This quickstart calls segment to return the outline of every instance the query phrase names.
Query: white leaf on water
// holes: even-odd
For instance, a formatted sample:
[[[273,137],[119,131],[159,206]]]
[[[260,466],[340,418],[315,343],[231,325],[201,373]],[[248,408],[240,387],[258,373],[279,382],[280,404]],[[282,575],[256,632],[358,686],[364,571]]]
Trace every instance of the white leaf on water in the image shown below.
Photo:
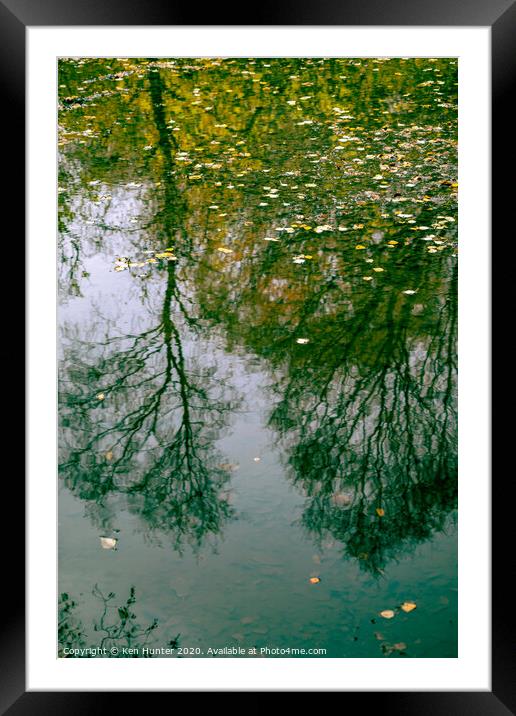
[[[113,549],[116,547],[117,543],[117,539],[108,537],[100,537],[100,541],[102,549]]]

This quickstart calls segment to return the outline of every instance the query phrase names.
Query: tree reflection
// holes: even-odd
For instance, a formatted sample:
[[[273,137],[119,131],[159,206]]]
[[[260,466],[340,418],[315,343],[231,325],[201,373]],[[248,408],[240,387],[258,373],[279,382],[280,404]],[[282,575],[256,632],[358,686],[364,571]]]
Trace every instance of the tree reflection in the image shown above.
[[[135,613],[136,591],[134,587],[130,587],[129,596],[123,604],[113,603],[117,595],[113,592],[104,594],[97,584],[91,593],[101,605],[98,618],[92,624],[93,630],[99,636],[88,635],[88,631],[78,613],[80,604],[67,593],[61,593],[58,605],[58,657],[63,658],[141,658],[152,657],[152,648],[145,651],[145,647],[151,646],[159,625],[157,618],[145,626],[140,624]],[[179,634],[167,642],[168,649],[179,647]]]
[[[61,65],[61,80],[70,96],[62,97],[62,232],[66,262],[62,281],[75,296],[80,292],[81,251],[102,252],[113,234],[122,233],[124,251],[174,246],[179,262],[157,262],[146,275],[135,269],[134,281],[153,321],[144,330],[118,336],[116,322],[106,323],[106,340],[82,343],[71,334],[61,393],[63,472],[66,484],[94,507],[95,519],[109,520],[109,496],[124,494],[128,508],[141,516],[147,529],[171,532],[178,547],[186,540],[196,544],[219,531],[231,512],[224,494],[228,477],[214,446],[237,403],[228,379],[190,349],[222,328],[226,351],[262,359],[270,376],[271,426],[280,436],[292,480],[308,498],[302,519],[307,532],[322,544],[333,538],[366,569],[378,574],[390,560],[445,526],[456,504],[456,113],[456,63],[448,60],[361,59],[205,60],[123,60],[97,61]],[[114,194],[130,180],[138,189],[132,226],[109,210]],[[90,231],[76,232],[93,205]],[[80,187],[71,200],[69,189],[75,180]]]
[[[456,266],[447,266],[452,278],[444,282],[436,295],[435,281],[420,268],[419,276],[411,275],[420,289],[417,305],[395,289],[346,316],[339,313],[316,324],[309,322],[313,342],[292,356],[287,374],[274,386],[280,397],[271,417],[271,424],[283,436],[293,480],[308,497],[302,520],[306,530],[323,544],[331,536],[343,545],[345,555],[359,559],[362,568],[379,573],[388,561],[410,546],[429,538],[435,530],[443,529],[456,504],[457,447],[456,442]],[[443,257],[441,264],[451,260]]]
[[[226,425],[228,413],[234,406],[209,366],[187,364],[180,329],[172,317],[180,305],[173,264],[167,267],[167,282],[160,323],[139,335],[109,339],[102,345],[75,344],[67,356],[68,368],[61,386],[63,429],[62,448],[64,453],[61,467],[67,486],[82,498],[101,504],[111,493],[127,493],[130,508],[143,517],[148,528],[163,530],[174,534],[177,547],[186,537],[199,544],[207,534],[216,535],[231,511],[223,495],[223,487],[229,475],[217,465],[222,461],[213,446],[219,431]]]
[[[199,324],[182,292],[174,261],[162,261],[165,283],[158,323],[135,335],[116,336],[116,323],[106,325],[107,339],[102,342],[85,342],[72,337],[62,373],[60,393],[62,428],[61,448],[62,456],[61,469],[66,484],[75,494],[90,502],[90,513],[102,521],[106,516],[109,496],[125,494],[129,509],[142,517],[146,530],[170,533],[178,550],[186,540],[196,547],[208,536],[216,536],[232,512],[223,489],[229,477],[214,444],[236,403],[231,391],[216,377],[216,369],[204,360],[186,354],[185,343],[189,346],[201,336]],[[180,252],[186,252],[183,240],[186,205],[175,184],[170,144],[162,113],[161,88],[158,73],[150,75],[151,90],[163,167],[163,208],[157,211],[153,224],[157,240],[170,242],[175,234]]]

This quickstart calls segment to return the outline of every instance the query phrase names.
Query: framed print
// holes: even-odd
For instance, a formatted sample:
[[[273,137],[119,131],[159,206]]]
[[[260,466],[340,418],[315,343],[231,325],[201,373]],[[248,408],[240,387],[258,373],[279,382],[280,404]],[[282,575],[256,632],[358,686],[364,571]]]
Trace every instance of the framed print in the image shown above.
[[[506,135],[516,12],[510,2],[467,8],[456,2],[426,6],[299,7],[226,23],[206,13],[202,25],[190,23],[190,12],[165,11],[158,2],[105,8],[2,2],[2,74],[21,133],[26,96],[27,365],[26,615],[17,612],[5,629],[4,708],[10,712],[96,710],[100,691],[344,691],[381,701],[392,713],[507,713],[516,710],[511,675],[514,659],[500,586],[508,567],[496,566],[491,596],[491,555],[504,551],[506,519],[498,519],[491,544],[492,493],[490,459],[490,223],[509,190],[505,184],[491,194],[491,120],[495,163]]]

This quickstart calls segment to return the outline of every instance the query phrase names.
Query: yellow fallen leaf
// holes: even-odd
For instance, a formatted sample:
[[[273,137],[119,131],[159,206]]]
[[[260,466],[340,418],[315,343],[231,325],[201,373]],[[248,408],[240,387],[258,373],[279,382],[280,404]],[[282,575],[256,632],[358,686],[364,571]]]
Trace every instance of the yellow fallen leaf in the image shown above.
[[[218,247],[217,250],[222,253],[229,254],[234,252],[232,250],[225,247]]]
[[[362,250],[366,248],[364,245],[360,244],[356,245],[355,249],[358,250]]]
[[[104,400],[105,396],[105,394],[104,393],[100,393],[96,395],[97,399],[101,401]]]
[[[386,619],[390,619],[394,617],[395,616],[395,612],[392,610],[384,610],[380,612],[380,616]]]
[[[373,271],[378,272],[383,272],[384,270],[383,268],[379,267],[375,267],[374,266]]]
[[[382,508],[376,508],[376,513],[377,513],[379,517],[381,517],[385,515],[385,510]]]
[[[392,246],[396,245],[400,242],[393,240],[389,241],[388,240],[388,244]]]
[[[417,607],[416,603],[412,602],[405,602],[401,605],[401,608],[404,612],[408,613],[412,611],[417,608]]]
[[[112,451],[108,451],[105,455],[105,456],[107,460],[111,460],[113,457],[113,453]]]

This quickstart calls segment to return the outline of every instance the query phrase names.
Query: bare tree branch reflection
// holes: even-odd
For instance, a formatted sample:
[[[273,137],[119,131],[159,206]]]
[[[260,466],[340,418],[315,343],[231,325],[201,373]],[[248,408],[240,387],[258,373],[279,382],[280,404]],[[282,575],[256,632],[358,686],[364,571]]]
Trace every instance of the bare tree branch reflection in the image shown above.
[[[308,497],[302,523],[316,540],[336,539],[366,569],[376,573],[406,548],[445,528],[456,502],[456,281],[454,216],[456,212],[456,65],[452,60],[337,59],[164,59],[115,60],[109,75],[94,60],[62,72],[74,95],[62,98],[63,184],[61,226],[66,245],[62,283],[76,296],[80,289],[83,254],[120,251],[136,253],[173,245],[180,262],[155,264],[147,273],[129,270],[150,317],[144,330],[118,335],[115,322],[105,321],[106,341],[80,343],[71,333],[62,380],[63,472],[67,486],[91,504],[93,518],[110,521],[113,496],[121,496],[148,528],[175,533],[177,544],[217,533],[231,512],[224,495],[227,478],[214,446],[236,404],[227,383],[203,357],[193,355],[191,346],[220,329],[227,351],[262,360],[272,383],[271,425],[281,437],[293,481]],[[82,191],[67,192],[73,176]],[[411,298],[402,291],[417,288]]]
[[[417,301],[429,301],[420,309],[395,290],[376,303],[345,317],[337,313],[308,332],[315,337],[305,357],[293,356],[285,377],[274,388],[282,395],[271,416],[271,425],[283,436],[293,481],[308,497],[302,520],[306,530],[322,544],[333,538],[343,545],[345,555],[359,559],[362,568],[377,573],[406,548],[429,538],[434,531],[444,529],[456,503],[457,446],[456,441],[456,267],[451,267],[451,281],[445,280],[436,294],[435,281],[421,273],[414,281],[423,288]]]
[[[181,292],[174,262],[164,262],[165,284],[159,320],[154,326],[135,335],[116,336],[116,324],[105,326],[108,337],[103,343],[71,340],[61,381],[62,455],[61,471],[67,486],[76,494],[99,507],[98,516],[105,515],[110,496],[124,494],[128,508],[142,517],[146,530],[172,534],[177,550],[187,541],[195,548],[208,536],[217,536],[232,513],[224,490],[229,474],[220,466],[221,457],[213,446],[236,404],[230,390],[216,375],[216,369],[191,349],[199,335],[198,321]],[[164,206],[156,221],[162,241],[170,242],[174,234],[179,243],[184,236],[185,204],[175,184],[171,148],[163,116],[159,72],[150,74],[151,92],[163,161]]]

